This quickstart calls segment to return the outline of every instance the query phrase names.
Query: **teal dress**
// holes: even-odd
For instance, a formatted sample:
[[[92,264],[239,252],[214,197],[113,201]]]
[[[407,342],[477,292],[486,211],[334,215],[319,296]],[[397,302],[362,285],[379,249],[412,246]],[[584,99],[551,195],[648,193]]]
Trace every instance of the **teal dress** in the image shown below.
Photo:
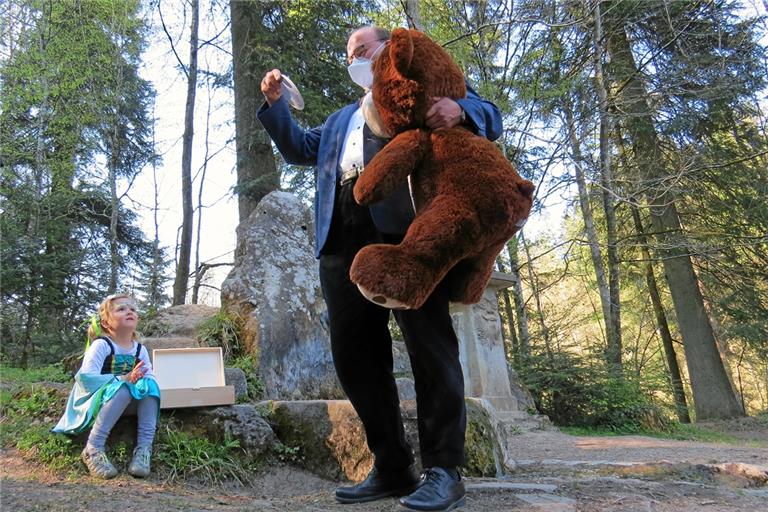
[[[128,373],[136,364],[141,348],[140,344],[135,355],[113,354],[105,360],[101,374],[89,373],[83,373],[81,369],[75,376],[75,383],[70,393],[64,414],[52,431],[57,433],[70,434],[78,434],[90,428],[94,422],[102,406],[112,398],[122,386],[126,386],[134,399],[140,400],[149,397],[153,397],[157,399],[159,410],[160,396],[160,391],[155,379],[146,377],[141,378],[134,384],[117,378]]]

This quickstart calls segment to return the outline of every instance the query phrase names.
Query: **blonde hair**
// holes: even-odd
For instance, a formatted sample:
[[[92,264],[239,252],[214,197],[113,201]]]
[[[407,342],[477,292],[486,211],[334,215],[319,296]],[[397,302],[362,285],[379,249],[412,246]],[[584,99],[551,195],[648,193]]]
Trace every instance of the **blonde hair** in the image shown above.
[[[135,302],[135,299],[131,296],[127,294],[115,294],[109,296],[100,303],[98,310],[98,315],[96,322],[92,322],[89,326],[87,335],[89,340],[92,341],[98,337],[103,333],[114,335],[110,326],[112,319],[112,313],[114,309],[114,302],[119,299],[129,299]],[[136,333],[135,330],[132,334],[132,338],[136,338]],[[97,323],[98,329],[94,328],[94,323]]]

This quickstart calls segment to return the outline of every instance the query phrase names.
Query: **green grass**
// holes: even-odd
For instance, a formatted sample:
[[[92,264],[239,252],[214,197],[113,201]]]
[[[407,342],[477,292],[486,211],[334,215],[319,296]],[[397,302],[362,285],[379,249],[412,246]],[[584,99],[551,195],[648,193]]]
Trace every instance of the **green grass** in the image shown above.
[[[25,431],[38,424],[42,424],[44,418],[59,418],[66,402],[66,398],[54,390],[29,384],[25,384],[13,391],[3,390],[0,394],[0,443],[4,446],[13,446],[21,438]],[[49,429],[54,426],[52,424],[45,427]]]
[[[70,477],[84,476],[88,472],[79,460],[84,441],[61,434],[52,434],[50,430],[63,412],[67,396],[53,389],[33,384],[23,384],[13,391],[0,390],[0,442],[4,446],[17,448],[25,458],[53,470],[67,472]],[[168,481],[190,478],[207,483],[220,483],[226,481],[234,481],[243,484],[248,482],[264,461],[250,459],[240,447],[238,441],[228,438],[221,440],[212,440],[207,437],[180,431],[172,421],[161,416],[153,457],[153,472]],[[108,457],[118,468],[124,467],[130,458],[133,446],[122,441],[117,441],[108,446]]]
[[[85,472],[79,461],[79,457],[82,447],[75,445],[70,437],[51,433],[47,425],[36,425],[23,430],[14,444],[26,457],[33,458],[49,468],[56,470],[71,470],[77,468],[81,469],[80,474]]]
[[[599,428],[579,427],[559,427],[562,432],[577,436],[610,436],[633,435],[642,435],[652,437],[677,440],[686,440],[735,444],[739,443],[743,441],[733,436],[720,432],[707,429],[693,425],[685,424],[673,424],[669,431],[651,430],[646,430],[642,429],[634,430],[627,429],[621,430]]]
[[[208,483],[220,483],[230,479],[242,484],[249,481],[255,469],[255,465],[247,462],[237,440],[228,438],[218,442],[212,441],[205,437],[192,435],[186,432],[175,430],[171,424],[165,424],[160,430],[158,439],[156,443],[156,452],[155,457],[160,471],[169,482],[179,479],[192,478]]]
[[[32,384],[25,384],[23,380],[19,388],[13,391],[3,390],[0,394],[0,445],[7,447],[15,447],[26,457],[54,470],[65,471],[80,470],[78,474],[83,474],[84,470],[78,462],[82,446],[76,446],[69,437],[49,432],[55,422],[60,417],[66,401],[66,397],[52,389]],[[28,373],[22,373],[28,377]]]
[[[7,383],[31,383],[47,381],[50,382],[69,382],[71,378],[63,369],[59,364],[43,366],[41,367],[24,369],[15,367],[11,367],[4,364],[0,364],[0,382]]]
[[[243,323],[243,319],[238,316],[221,308],[215,315],[205,320],[198,325],[196,332],[197,338],[202,346],[209,346],[213,347],[218,346],[222,347],[225,361],[229,361],[233,357],[241,353],[240,337]]]

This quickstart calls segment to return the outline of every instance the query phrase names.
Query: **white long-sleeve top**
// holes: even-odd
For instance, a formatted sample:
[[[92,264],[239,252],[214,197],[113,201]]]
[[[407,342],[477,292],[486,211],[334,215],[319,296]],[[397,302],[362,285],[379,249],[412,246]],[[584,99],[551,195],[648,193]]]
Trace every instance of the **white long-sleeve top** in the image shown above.
[[[104,339],[100,338],[93,341],[90,345],[84,356],[80,371],[83,373],[100,374],[105,360],[110,354],[110,348],[108,342]],[[148,377],[155,378],[152,369],[152,365],[146,348],[143,344],[139,355],[139,359],[144,362],[143,367],[146,371],[143,377]],[[133,340],[130,348],[126,349],[122,347],[113,341],[114,355],[135,355],[137,347],[137,342]]]

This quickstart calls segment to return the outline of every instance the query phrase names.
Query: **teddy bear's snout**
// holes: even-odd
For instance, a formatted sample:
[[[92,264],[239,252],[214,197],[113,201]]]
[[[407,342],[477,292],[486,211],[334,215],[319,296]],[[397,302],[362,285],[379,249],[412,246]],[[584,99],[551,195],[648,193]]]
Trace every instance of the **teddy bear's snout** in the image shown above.
[[[384,124],[374,103],[372,93],[370,90],[363,98],[361,106],[362,111],[366,124],[370,129],[373,134],[379,137],[389,139],[393,137],[393,135]]]

